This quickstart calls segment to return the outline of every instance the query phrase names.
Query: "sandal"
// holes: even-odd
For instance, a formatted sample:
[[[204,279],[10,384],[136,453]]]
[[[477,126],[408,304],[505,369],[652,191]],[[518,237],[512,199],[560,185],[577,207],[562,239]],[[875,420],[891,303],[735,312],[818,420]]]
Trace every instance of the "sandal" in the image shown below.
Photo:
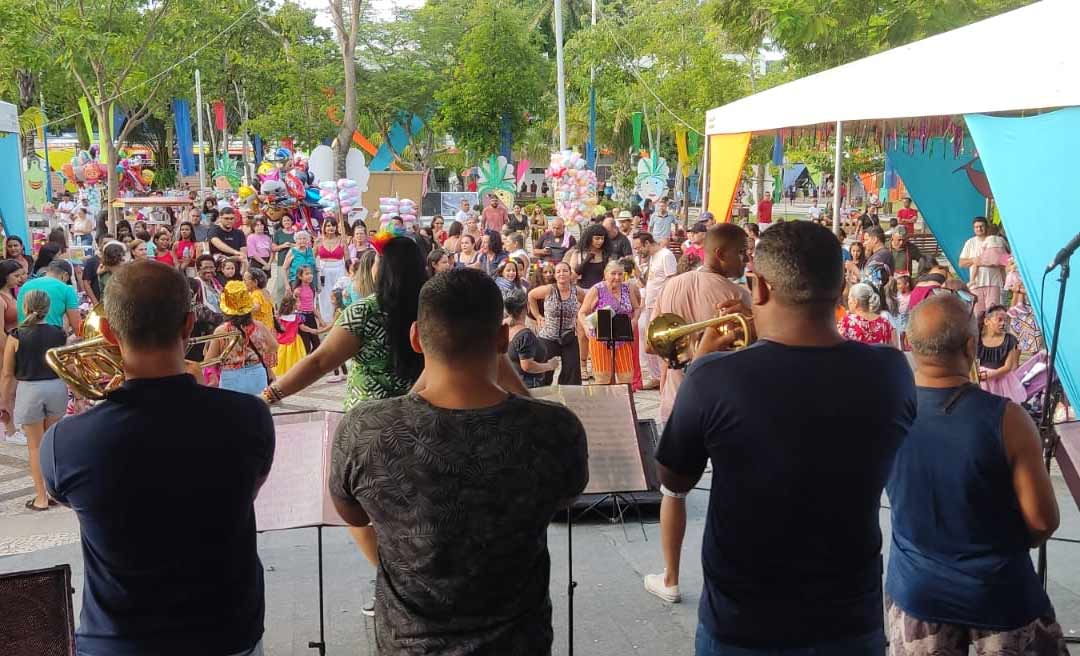
[[[31,497],[25,504],[25,508],[32,511],[36,512],[40,512],[49,510],[51,506],[55,503],[50,498],[50,503],[45,508],[37,507],[34,503],[35,499]]]

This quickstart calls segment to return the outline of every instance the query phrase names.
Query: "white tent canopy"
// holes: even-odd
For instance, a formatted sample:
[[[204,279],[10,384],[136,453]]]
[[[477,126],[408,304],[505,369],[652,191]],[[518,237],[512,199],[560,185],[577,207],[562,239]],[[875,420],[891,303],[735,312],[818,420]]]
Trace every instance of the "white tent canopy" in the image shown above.
[[[755,132],[841,121],[877,120],[1051,108],[1080,105],[1080,40],[1075,31],[1080,22],[1080,0],[1047,0],[810,76],[756,94],[706,112],[706,135]]]

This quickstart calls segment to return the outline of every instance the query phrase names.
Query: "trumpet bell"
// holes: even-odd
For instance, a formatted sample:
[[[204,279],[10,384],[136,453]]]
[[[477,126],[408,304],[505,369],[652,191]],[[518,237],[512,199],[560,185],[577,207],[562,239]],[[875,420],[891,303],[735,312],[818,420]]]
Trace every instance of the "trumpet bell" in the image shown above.
[[[647,340],[653,351],[668,362],[669,368],[680,369],[689,364],[693,357],[691,337],[697,333],[714,326],[724,335],[734,333],[736,337],[732,347],[738,349],[749,345],[753,340],[752,319],[737,313],[722,315],[707,320],[689,324],[680,315],[672,313],[664,313],[653,318],[648,327]]]

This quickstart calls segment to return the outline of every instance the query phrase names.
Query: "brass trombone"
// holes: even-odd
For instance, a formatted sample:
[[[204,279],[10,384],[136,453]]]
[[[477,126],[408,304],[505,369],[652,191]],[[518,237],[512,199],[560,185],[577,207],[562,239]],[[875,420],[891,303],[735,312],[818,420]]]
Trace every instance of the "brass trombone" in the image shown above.
[[[49,349],[46,353],[46,363],[78,396],[92,400],[100,400],[124,382],[123,361],[119,347],[108,342],[100,333],[100,323],[103,312],[102,304],[97,304],[83,322],[82,334],[83,340],[74,344]],[[243,344],[243,332],[236,330],[218,335],[207,335],[188,339],[187,348],[218,339],[228,340],[220,356],[200,362],[200,366],[213,366],[221,363],[238,347]]]
[[[691,336],[710,327],[716,327],[722,335],[733,333],[737,336],[732,348],[738,349],[746,347],[754,341],[753,326],[753,319],[738,313],[723,314],[708,320],[687,324],[682,317],[674,313],[664,313],[653,318],[647,329],[647,341],[655,353],[666,360],[670,368],[679,369],[689,364],[692,358]]]

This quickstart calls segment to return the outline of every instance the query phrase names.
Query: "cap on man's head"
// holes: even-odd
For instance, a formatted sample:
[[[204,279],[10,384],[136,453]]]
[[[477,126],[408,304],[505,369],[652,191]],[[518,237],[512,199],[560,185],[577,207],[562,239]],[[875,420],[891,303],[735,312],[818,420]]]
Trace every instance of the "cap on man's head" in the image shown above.
[[[618,221],[632,221],[633,217],[630,211],[624,209],[619,212],[618,217]]]
[[[714,214],[710,211],[704,211],[700,216],[701,221],[709,221],[715,219]]]
[[[693,225],[688,232],[695,233],[702,233],[707,232],[707,228],[704,222],[698,222]]]

